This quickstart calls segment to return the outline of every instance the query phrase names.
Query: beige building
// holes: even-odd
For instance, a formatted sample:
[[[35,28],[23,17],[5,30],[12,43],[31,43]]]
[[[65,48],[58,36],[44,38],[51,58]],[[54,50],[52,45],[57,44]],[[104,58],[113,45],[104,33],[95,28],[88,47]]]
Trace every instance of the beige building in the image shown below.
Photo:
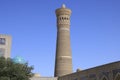
[[[118,62],[115,62],[107,64],[92,68],[84,70],[80,70],[79,72],[79,70],[73,73],[58,77],[39,77],[35,76],[37,77],[34,76],[33,78],[30,79],[32,80],[120,80],[120,61],[116,61]]]
[[[116,62],[111,63],[96,67],[84,70],[75,72],[75,73],[70,74],[57,78],[60,80],[120,80],[120,61]]]
[[[56,77],[32,77],[31,80],[58,80],[58,78]]]
[[[2,57],[2,56],[6,58],[10,57],[11,43],[11,36],[7,35],[0,34],[0,57]]]

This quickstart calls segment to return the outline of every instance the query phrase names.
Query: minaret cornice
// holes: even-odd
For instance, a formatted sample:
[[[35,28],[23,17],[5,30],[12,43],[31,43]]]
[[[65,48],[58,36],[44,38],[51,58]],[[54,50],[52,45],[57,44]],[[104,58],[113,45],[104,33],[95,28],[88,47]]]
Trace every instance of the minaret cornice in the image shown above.
[[[64,3],[61,8],[56,9],[56,16],[63,15],[71,15],[71,10],[67,8],[66,7]]]

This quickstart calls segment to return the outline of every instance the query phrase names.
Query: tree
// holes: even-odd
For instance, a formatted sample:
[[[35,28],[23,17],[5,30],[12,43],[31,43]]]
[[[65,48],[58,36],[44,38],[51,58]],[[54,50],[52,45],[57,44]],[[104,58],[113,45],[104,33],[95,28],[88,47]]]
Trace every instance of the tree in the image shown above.
[[[33,73],[31,72],[33,69],[33,67],[27,65],[29,64],[27,63],[24,64],[16,63],[11,59],[9,58],[5,59],[4,57],[0,57],[0,80],[30,80],[30,77],[34,76],[33,75]]]

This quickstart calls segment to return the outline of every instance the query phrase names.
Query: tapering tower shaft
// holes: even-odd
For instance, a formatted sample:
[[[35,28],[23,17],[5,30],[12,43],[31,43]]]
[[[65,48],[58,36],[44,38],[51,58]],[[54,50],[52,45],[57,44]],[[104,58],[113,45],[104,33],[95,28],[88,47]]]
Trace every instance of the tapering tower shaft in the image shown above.
[[[60,8],[56,10],[57,22],[57,38],[56,53],[55,67],[55,71],[54,75],[55,77],[60,76],[61,76],[72,73],[72,57],[71,53],[70,40],[70,20],[71,10],[66,8],[64,4],[62,7],[63,8]]]

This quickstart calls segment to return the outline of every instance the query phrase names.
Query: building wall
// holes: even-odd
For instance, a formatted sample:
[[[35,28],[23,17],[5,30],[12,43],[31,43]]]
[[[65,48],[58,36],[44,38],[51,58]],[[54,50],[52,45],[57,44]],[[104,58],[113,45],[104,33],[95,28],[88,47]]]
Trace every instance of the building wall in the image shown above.
[[[2,56],[6,58],[10,57],[11,43],[11,36],[7,35],[4,35],[0,34],[0,57],[2,57]]]
[[[60,76],[58,80],[120,80],[120,61],[119,61],[117,62],[116,62],[104,65],[89,69],[77,72],[67,75],[61,77]]]
[[[57,80],[57,77],[34,77],[29,80]]]

